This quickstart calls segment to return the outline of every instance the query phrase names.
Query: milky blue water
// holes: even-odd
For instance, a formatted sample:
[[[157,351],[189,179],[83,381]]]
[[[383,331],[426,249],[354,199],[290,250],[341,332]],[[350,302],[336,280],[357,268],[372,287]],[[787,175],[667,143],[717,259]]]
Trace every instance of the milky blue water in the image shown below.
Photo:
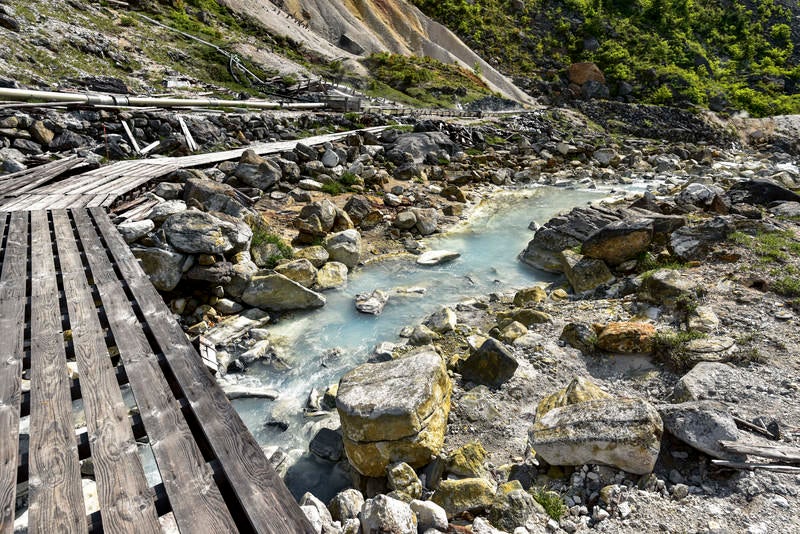
[[[516,258],[534,234],[527,228],[532,220],[542,224],[557,213],[608,195],[597,191],[537,188],[496,194],[476,208],[468,223],[445,235],[426,239],[425,243],[430,250],[445,249],[461,252],[461,257],[449,263],[432,267],[417,266],[412,257],[370,264],[352,272],[346,288],[325,292],[328,304],[319,310],[282,317],[277,325],[270,326],[271,338],[281,346],[281,355],[292,368],[280,371],[269,365],[257,365],[248,369],[247,374],[258,379],[261,384],[278,390],[281,396],[274,401],[247,399],[234,401],[237,410],[260,443],[269,451],[279,447],[300,454],[317,431],[321,420],[302,416],[302,411],[312,387],[322,391],[329,385],[336,383],[343,373],[368,359],[377,343],[384,341],[397,342],[400,330],[405,326],[418,324],[428,315],[443,305],[453,304],[470,297],[526,287],[538,281],[549,280],[548,275],[525,266]],[[349,483],[349,478],[331,464],[311,457],[306,453],[286,477],[287,484],[297,497],[309,489],[325,501]],[[361,315],[354,307],[354,297],[358,293],[409,287],[424,287],[425,294],[392,295],[380,316]],[[284,431],[269,421],[286,423],[289,427]]]

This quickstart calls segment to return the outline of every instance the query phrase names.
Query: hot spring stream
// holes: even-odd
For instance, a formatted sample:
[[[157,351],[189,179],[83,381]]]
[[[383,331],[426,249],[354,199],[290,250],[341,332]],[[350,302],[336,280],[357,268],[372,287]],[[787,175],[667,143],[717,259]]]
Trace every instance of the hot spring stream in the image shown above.
[[[389,260],[365,266],[352,272],[346,288],[326,292],[327,305],[319,310],[282,317],[279,323],[269,327],[272,340],[282,348],[279,352],[291,369],[278,370],[265,364],[256,364],[248,368],[245,379],[280,392],[277,400],[241,399],[232,402],[256,438],[269,453],[280,447],[296,462],[286,475],[286,483],[297,498],[309,490],[325,502],[350,483],[349,475],[335,466],[308,453],[308,443],[324,422],[320,418],[303,416],[303,408],[313,387],[322,392],[351,368],[366,361],[377,344],[384,341],[398,342],[402,327],[416,324],[443,305],[451,305],[470,297],[529,286],[538,281],[547,280],[546,275],[522,264],[517,258],[533,235],[528,226],[531,221],[543,223],[557,213],[605,196],[608,192],[546,188],[536,188],[496,194],[476,208],[468,223],[444,235],[424,240],[429,250],[446,249],[460,251],[461,257],[449,263],[433,267],[418,266],[411,258]],[[425,294],[391,295],[382,314],[378,316],[360,314],[354,308],[354,295],[379,289],[387,291],[404,287],[425,288]]]

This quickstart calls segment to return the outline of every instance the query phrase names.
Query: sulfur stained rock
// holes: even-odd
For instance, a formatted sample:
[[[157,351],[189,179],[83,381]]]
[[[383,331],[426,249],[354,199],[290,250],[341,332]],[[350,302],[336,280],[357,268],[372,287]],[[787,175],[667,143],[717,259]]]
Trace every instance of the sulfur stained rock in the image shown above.
[[[652,471],[658,456],[663,429],[661,418],[653,406],[641,399],[627,399],[605,398],[554,408],[539,417],[529,431],[530,446],[548,463],[554,465],[582,465],[588,463],[596,463],[614,466],[634,474],[644,474]]]
[[[599,332],[597,338],[597,346],[602,350],[610,352],[623,353],[647,353],[653,351],[653,343],[656,332],[654,325],[643,322],[613,322],[606,325]]]
[[[429,351],[387,362],[361,365],[347,373],[340,381],[336,402],[341,421],[346,453],[352,466],[363,475],[374,477],[383,476],[388,465],[397,462],[405,462],[414,468],[429,463],[431,456],[441,451],[450,405],[451,384],[443,361],[437,353]]]

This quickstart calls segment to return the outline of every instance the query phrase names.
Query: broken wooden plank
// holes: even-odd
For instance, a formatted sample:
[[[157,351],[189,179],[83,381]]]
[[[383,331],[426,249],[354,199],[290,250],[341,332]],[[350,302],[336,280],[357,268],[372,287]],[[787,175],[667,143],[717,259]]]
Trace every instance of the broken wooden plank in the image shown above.
[[[747,470],[752,471],[758,469],[774,472],[794,474],[800,474],[800,467],[768,463],[752,463],[713,459],[712,464],[722,467],[726,467],[734,469]]]
[[[137,154],[141,154],[140,148],[130,128],[127,123],[123,120],[121,123],[126,134],[131,142],[132,146],[134,150]]]
[[[178,120],[187,143],[189,150],[193,152],[197,151],[199,147],[194,140],[188,127],[185,122],[183,118],[179,114]]]
[[[741,443],[733,441],[719,441],[718,443],[724,450],[736,453],[783,461],[793,463],[800,463],[800,448],[780,445],[765,444],[763,445],[753,445]]]

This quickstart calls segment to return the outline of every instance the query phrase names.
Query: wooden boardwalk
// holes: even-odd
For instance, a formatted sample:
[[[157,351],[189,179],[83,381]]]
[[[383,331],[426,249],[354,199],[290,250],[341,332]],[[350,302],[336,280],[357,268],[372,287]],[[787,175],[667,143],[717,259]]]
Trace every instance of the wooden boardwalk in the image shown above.
[[[291,150],[300,142],[311,146],[342,139],[358,131],[349,131],[311,137],[299,140],[259,143],[233,150],[187,156],[121,161],[64,179],[59,179],[59,175],[79,164],[80,160],[70,158],[11,175],[0,176],[0,209],[7,212],[92,207],[108,207],[125,195],[178,169],[208,165],[241,157],[246,150],[253,150],[259,155],[273,154]],[[382,131],[384,126],[357,130],[373,132]]]
[[[181,533],[259,532],[281,534],[313,532],[312,527],[201,360],[102,208],[0,211],[0,461],[0,534],[12,532],[17,494],[27,486],[29,532],[162,532],[160,517],[171,514]],[[82,486],[86,477],[96,481],[99,510],[88,509]],[[157,465],[158,480],[148,482],[140,451],[150,449]],[[77,370],[77,379],[68,374],[68,366]]]

